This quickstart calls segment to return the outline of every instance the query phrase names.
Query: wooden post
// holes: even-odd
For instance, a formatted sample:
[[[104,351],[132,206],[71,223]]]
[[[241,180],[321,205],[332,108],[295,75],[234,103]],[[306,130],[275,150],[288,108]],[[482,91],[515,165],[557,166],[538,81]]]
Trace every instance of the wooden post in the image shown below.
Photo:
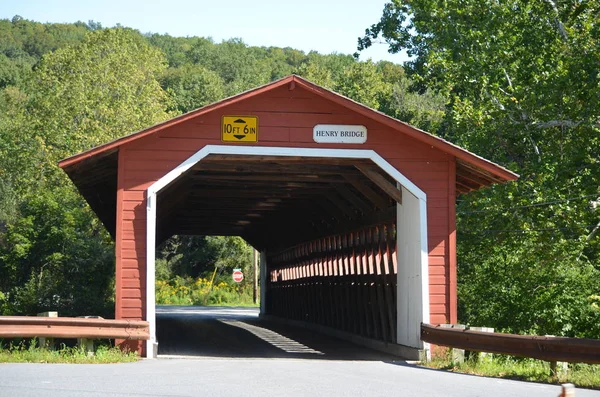
[[[95,353],[95,346],[94,339],[86,338],[78,338],[77,341],[77,346],[82,349],[86,352],[88,356],[93,356]],[[104,319],[102,317],[98,316],[79,316],[76,318],[78,318]]]
[[[451,361],[453,364],[460,363],[464,363],[465,359],[465,350],[463,349],[453,348],[449,348]],[[441,329],[442,328],[461,329],[466,329],[466,326],[461,324],[440,324]]]
[[[88,356],[93,356],[95,351],[95,346],[94,341],[93,339],[83,338],[77,338],[77,346],[81,349],[85,351]]]
[[[568,372],[568,363],[564,362],[550,361],[550,370],[552,378],[556,380],[560,380],[562,378],[567,376]]]
[[[257,293],[258,287],[258,251],[255,249],[253,249],[253,299],[253,303],[257,305],[258,299],[258,291]]]
[[[54,350],[54,338],[49,338],[41,337],[38,339],[39,345],[40,347],[49,349],[50,350]],[[58,312],[54,311],[50,312],[46,312],[38,313],[37,316],[40,317],[58,317]]]
[[[493,356],[493,354],[492,353],[484,352],[478,352],[468,351],[468,353],[467,353],[470,358],[474,357],[476,361],[486,360],[490,360]],[[494,333],[494,328],[486,327],[469,327],[468,329],[473,331],[484,332]]]
[[[569,363],[565,362],[549,361],[550,367],[550,372],[551,376],[554,380],[558,381],[562,378],[566,377],[568,374],[568,364]],[[557,337],[554,335],[544,335],[547,337]]]

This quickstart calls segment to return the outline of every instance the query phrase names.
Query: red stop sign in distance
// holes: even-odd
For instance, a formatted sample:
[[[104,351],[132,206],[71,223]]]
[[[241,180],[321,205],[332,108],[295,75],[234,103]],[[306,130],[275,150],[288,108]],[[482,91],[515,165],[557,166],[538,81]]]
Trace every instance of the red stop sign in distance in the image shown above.
[[[242,281],[244,277],[242,271],[237,270],[233,272],[232,276],[234,281],[238,283]]]

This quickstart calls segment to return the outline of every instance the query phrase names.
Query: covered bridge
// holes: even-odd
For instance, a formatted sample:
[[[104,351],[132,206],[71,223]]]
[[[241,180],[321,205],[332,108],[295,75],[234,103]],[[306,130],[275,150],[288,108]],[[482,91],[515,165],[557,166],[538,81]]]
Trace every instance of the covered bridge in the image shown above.
[[[61,165],[113,237],[116,244],[116,318],[150,321],[152,340],[136,347],[149,358],[155,352],[155,247],[172,235],[239,235],[261,252],[261,313],[306,322],[399,346],[411,358],[424,346],[420,339],[420,323],[455,323],[457,319],[455,202],[457,195],[518,178],[514,173],[441,139],[294,75],[196,110],[61,161]]]

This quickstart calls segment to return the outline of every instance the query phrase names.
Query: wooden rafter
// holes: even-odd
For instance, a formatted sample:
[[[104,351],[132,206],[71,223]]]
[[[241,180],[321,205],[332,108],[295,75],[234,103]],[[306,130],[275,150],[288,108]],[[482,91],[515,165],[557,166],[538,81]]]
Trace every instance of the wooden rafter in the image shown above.
[[[367,204],[359,197],[343,184],[334,184],[333,186],[337,192],[348,200],[352,205],[363,213],[363,214],[371,212],[373,209]]]
[[[386,199],[373,190],[358,177],[353,175],[348,174],[343,176],[351,185],[372,202],[379,208],[383,210],[390,207],[390,202]]]
[[[378,172],[375,166],[366,166],[359,164],[355,164],[355,167],[380,188],[389,195],[396,201],[401,204],[402,202],[402,191],[400,190],[390,182],[382,175]]]

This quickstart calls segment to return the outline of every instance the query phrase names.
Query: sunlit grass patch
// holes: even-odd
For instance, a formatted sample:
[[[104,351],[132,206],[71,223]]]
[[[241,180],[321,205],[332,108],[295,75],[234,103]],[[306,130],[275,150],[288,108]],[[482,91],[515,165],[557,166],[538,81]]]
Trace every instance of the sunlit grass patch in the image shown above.
[[[88,364],[98,364],[117,363],[134,362],[139,360],[138,352],[124,352],[117,347],[105,346],[98,346],[94,355],[89,355],[84,349],[77,347],[68,347],[62,344],[59,349],[53,350],[37,346],[35,338],[28,343],[24,342],[16,344],[10,344],[6,346],[0,343],[0,363],[65,363]]]
[[[462,363],[453,362],[447,357],[439,357],[428,363],[422,363],[427,367],[447,370],[455,372],[477,375],[546,383],[572,383],[579,387],[600,389],[600,365],[576,364],[568,364],[564,371],[553,373],[549,362],[533,359],[494,355],[496,356],[478,360],[471,358]]]

